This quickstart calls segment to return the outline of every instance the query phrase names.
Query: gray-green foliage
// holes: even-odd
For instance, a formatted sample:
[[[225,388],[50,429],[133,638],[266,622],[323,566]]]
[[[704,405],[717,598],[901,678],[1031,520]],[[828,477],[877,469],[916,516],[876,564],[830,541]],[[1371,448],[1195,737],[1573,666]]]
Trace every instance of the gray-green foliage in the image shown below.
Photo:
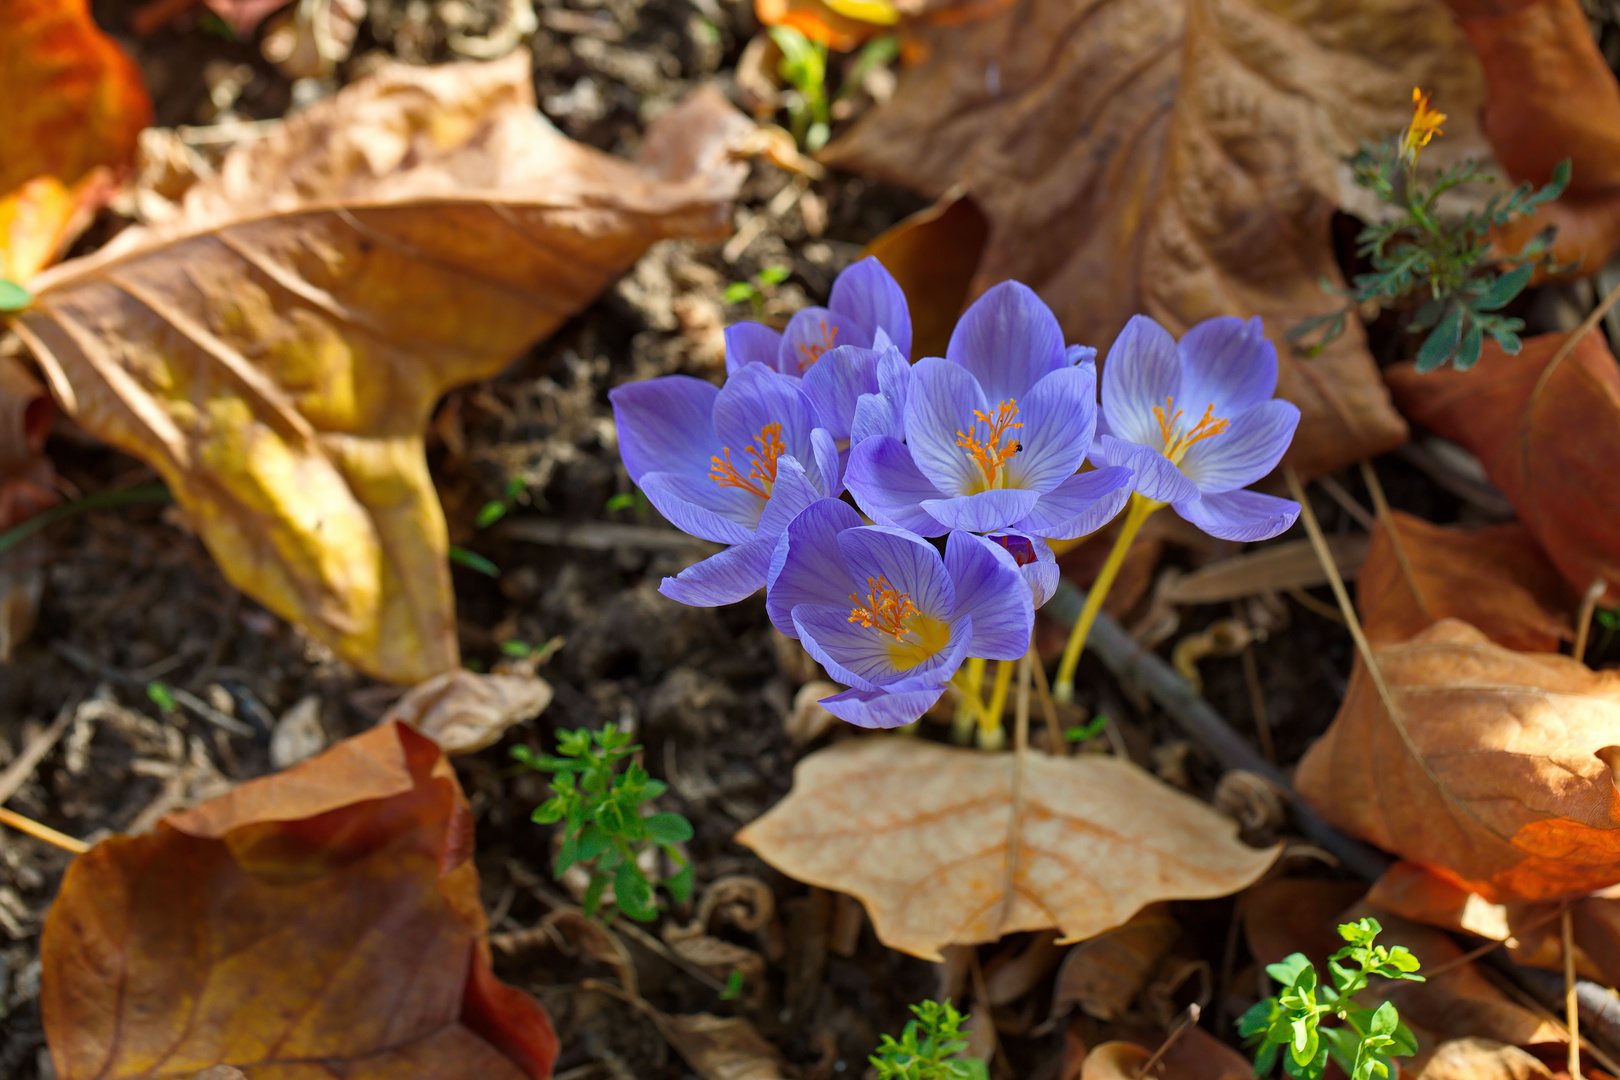
[[[1352,1080],[1391,1079],[1396,1073],[1391,1057],[1415,1054],[1417,1045],[1388,1000],[1375,1009],[1358,1008],[1353,1000],[1373,976],[1420,981],[1418,960],[1404,947],[1385,948],[1374,943],[1382,928],[1376,919],[1367,918],[1338,927],[1347,945],[1327,960],[1332,983],[1319,983],[1315,967],[1297,952],[1265,970],[1282,988],[1278,994],[1259,1002],[1238,1020],[1239,1030],[1255,1053],[1256,1077],[1270,1076],[1280,1058],[1286,1076],[1314,1080],[1322,1076],[1330,1055]],[[1337,1017],[1343,1026],[1321,1026],[1324,1019]]]
[[[1456,165],[1425,184],[1401,155],[1398,140],[1361,150],[1350,162],[1356,182],[1399,211],[1391,220],[1368,225],[1358,234],[1358,254],[1370,260],[1373,272],[1354,276],[1344,309],[1303,321],[1287,333],[1296,345],[1317,334],[1307,353],[1313,353],[1342,333],[1348,316],[1362,303],[1373,302],[1381,308],[1415,305],[1406,328],[1413,333],[1429,332],[1416,354],[1416,369],[1426,372],[1450,363],[1460,370],[1471,368],[1480,356],[1485,333],[1491,335],[1506,353],[1517,354],[1523,321],[1499,312],[1526,287],[1536,266],[1547,264],[1553,230],[1543,232],[1512,257],[1490,252],[1490,232],[1558,197],[1567,185],[1571,169],[1567,160],[1558,165],[1549,184],[1537,191],[1528,183],[1491,198],[1482,210],[1467,212],[1460,220],[1444,221],[1438,205],[1441,196],[1467,182],[1490,180],[1472,159]]]
[[[869,1058],[880,1080],[988,1080],[988,1071],[984,1062],[976,1059],[953,1057],[969,1045],[959,1029],[964,1019],[950,1003],[928,1000],[910,1007],[917,1018],[906,1024],[899,1039],[884,1035],[876,1053]]]
[[[652,778],[639,764],[630,760],[622,773],[617,766],[642,748],[630,744],[630,736],[610,723],[600,730],[558,731],[558,756],[538,755],[522,746],[512,748],[513,757],[530,768],[554,774],[550,784],[553,796],[534,811],[533,821],[545,824],[563,823],[564,832],[553,873],[559,878],[574,864],[587,865],[592,875],[581,905],[588,916],[595,916],[608,883],[612,883],[615,907],[633,920],[650,921],[658,915],[653,884],[638,865],[637,857],[652,844],[662,848],[679,870],[658,883],[679,902],[688,899],[693,887],[693,868],[674,846],[692,838],[692,826],[683,816],[672,812],[645,814],[642,805],[664,793],[667,785]]]

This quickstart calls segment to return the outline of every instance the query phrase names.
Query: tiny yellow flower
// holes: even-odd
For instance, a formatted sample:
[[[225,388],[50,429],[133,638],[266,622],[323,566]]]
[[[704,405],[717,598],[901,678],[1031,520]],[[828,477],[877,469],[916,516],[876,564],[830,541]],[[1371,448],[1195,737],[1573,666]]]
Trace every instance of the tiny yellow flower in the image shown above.
[[[1429,107],[1429,95],[1414,87],[1413,92],[1414,116],[1402,138],[1400,150],[1401,157],[1409,163],[1415,162],[1420,149],[1428,144],[1435,135],[1441,134],[1440,125],[1446,121],[1446,115]]]

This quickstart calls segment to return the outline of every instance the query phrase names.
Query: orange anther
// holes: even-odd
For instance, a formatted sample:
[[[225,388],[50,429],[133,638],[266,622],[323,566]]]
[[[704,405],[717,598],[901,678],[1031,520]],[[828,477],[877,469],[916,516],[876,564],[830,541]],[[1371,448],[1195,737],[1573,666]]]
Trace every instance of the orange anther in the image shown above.
[[[745,478],[730,461],[731,448],[722,448],[722,456],[712,456],[710,476],[718,485],[736,487],[750,492],[763,499],[768,498],[770,493],[768,486],[775,482],[778,458],[787,450],[781,439],[782,425],[777,421],[764,426],[754,440],[757,446],[749,447],[745,451],[752,460],[751,468]]]
[[[1161,434],[1165,442],[1163,453],[1174,462],[1178,462],[1188,449],[1195,443],[1226,431],[1229,426],[1229,419],[1213,417],[1213,403],[1207,406],[1199,422],[1186,432],[1178,431],[1178,422],[1182,414],[1182,410],[1173,410],[1173,397],[1167,397],[1166,406],[1162,408],[1155,406],[1153,412],[1161,430]]]
[[[908,593],[902,593],[890,586],[885,577],[868,578],[868,595],[864,606],[858,594],[852,593],[849,598],[856,605],[849,614],[848,621],[874,628],[901,641],[910,632],[910,620],[919,613]]]
[[[1021,449],[1021,444],[1014,440],[1003,446],[1002,442],[1007,432],[1024,426],[1022,422],[1016,422],[1017,408],[1015,400],[1008,399],[1001,402],[993,419],[981,411],[975,410],[975,418],[990,428],[987,440],[981,442],[973,432],[957,431],[957,445],[965,449],[979,466],[984,476],[987,487],[995,487],[1000,470],[1011,457]]]
[[[821,344],[798,344],[797,346],[803,357],[798,363],[798,369],[800,373],[813,364],[826,352],[833,348],[838,328],[828,326],[825,320],[821,320],[820,325],[823,340]]]

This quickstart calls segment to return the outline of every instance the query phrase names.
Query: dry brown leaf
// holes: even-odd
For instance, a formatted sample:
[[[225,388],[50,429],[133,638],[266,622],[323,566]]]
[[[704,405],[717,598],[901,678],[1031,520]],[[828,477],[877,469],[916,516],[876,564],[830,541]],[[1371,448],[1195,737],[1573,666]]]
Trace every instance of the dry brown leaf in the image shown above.
[[[549,683],[535,675],[483,674],[459,669],[432,678],[409,690],[378,722],[403,721],[435,741],[446,754],[470,753],[495,744],[512,725],[537,717],[549,705],[554,693]]]
[[[1123,925],[1107,930],[1071,948],[1062,962],[1053,992],[1052,1016],[1062,1015],[1077,1005],[1088,1014],[1103,1020],[1117,1020],[1146,985],[1150,974],[1178,938],[1181,929],[1164,904],[1152,904],[1142,909]]]
[[[0,534],[62,500],[56,488],[54,469],[42,450],[55,411],[44,388],[14,357],[0,355]],[[46,562],[42,537],[35,535],[0,556],[0,663],[10,659],[14,649],[31,633],[43,587]]]
[[[1070,340],[1105,348],[1132,314],[1145,311],[1178,333],[1205,317],[1230,314],[1262,316],[1283,357],[1279,393],[1300,405],[1304,416],[1288,460],[1314,475],[1391,447],[1407,438],[1356,326],[1314,360],[1292,359],[1283,334],[1302,319],[1340,304],[1317,285],[1324,278],[1341,285],[1328,222],[1350,191],[1342,161],[1364,140],[1382,138],[1408,124],[1412,86],[1433,90],[1451,116],[1444,143],[1431,148],[1436,162],[1483,149],[1473,114],[1484,93],[1478,65],[1445,9],[1431,0],[1084,0],[1020,0],[1006,11],[976,26],[927,31],[930,59],[903,74],[896,94],[822,154],[830,162],[936,195],[959,183],[986,213],[992,229],[974,291],[1010,277],[1031,285],[1053,306]]]
[[[1200,567],[1169,582],[1158,595],[1169,603],[1188,604],[1218,603],[1242,598],[1264,592],[1313,587],[1326,584],[1327,574],[1308,539],[1271,544]],[[1365,558],[1369,543],[1368,537],[1358,533],[1327,536],[1327,545],[1340,574],[1347,579],[1356,577]]]
[[[934,205],[913,214],[885,231],[864,248],[862,254],[874,256],[890,271],[906,295],[913,331],[912,357],[944,356],[952,330],[967,303],[970,289],[988,236],[989,222],[970,196],[952,191]]]
[[[1359,662],[1333,726],[1308,750],[1295,775],[1297,791],[1330,822],[1359,837],[1451,877],[1489,900],[1505,903],[1573,897],[1620,881],[1620,798],[1613,770],[1620,757],[1620,672],[1594,672],[1568,656],[1519,653],[1496,645],[1470,625],[1447,618],[1406,643],[1377,649],[1375,655],[1421,763],[1412,756]]]
[[[1613,508],[1620,503],[1620,371],[1601,331],[1586,334],[1542,384],[1542,376],[1568,334],[1547,334],[1527,338],[1519,355],[1507,356],[1493,342],[1486,345],[1479,363],[1467,373],[1447,369],[1419,375],[1410,364],[1391,368],[1384,374],[1399,405],[1412,419],[1467,447],[1480,459],[1490,479],[1512,503],[1522,521],[1572,588],[1581,593],[1598,577],[1610,585],[1605,604],[1620,599],[1620,532],[1612,526]]]
[[[659,238],[719,234],[745,168],[730,151],[752,125],[710,88],[665,114],[649,130],[635,163],[615,159],[564,138],[535,111],[527,53],[498,61],[431,68],[387,66],[227,157],[218,176],[192,187],[177,220],[124,232],[101,252],[54,268],[34,282],[37,304],[17,323],[63,407],[95,435],[157,468],[231,581],[374,676],[411,684],[458,666],[444,518],[427,473],[421,435],[434,402],[447,388],[494,374],[530,343],[553,330]]]
[[[848,740],[811,755],[797,765],[790,795],[736,837],[779,870],[804,882],[854,895],[865,903],[878,938],[891,948],[938,961],[943,945],[985,943],[1017,931],[1056,928],[1074,942],[1125,922],[1136,911],[1155,900],[1225,896],[1253,882],[1274,860],[1279,849],[1250,849],[1236,839],[1236,826],[1206,805],[1159,782],[1126,761],[1095,755],[1061,759],[1030,751],[1022,786],[1022,810],[1016,811],[1017,755],[974,752],[904,738],[876,737]]]
[[[1418,1080],[1536,1080],[1540,1078],[1552,1080],[1553,1074],[1542,1062],[1520,1048],[1487,1039],[1471,1037],[1450,1040],[1440,1045],[1417,1073]]]
[[[494,979],[472,850],[472,816],[449,762],[430,741],[400,724],[373,729],[287,771],[251,781],[207,803],[163,820],[152,834],[107,839],[71,863],[45,925],[41,946],[43,1022],[58,1077],[64,1080],[154,1080],[224,1064],[240,1070],[250,1080],[321,1080],[338,1074],[355,1080],[546,1080],[558,1046],[544,1012],[532,999]]]
[[[1472,531],[1434,524],[1397,510],[1376,524],[1368,554],[1358,578],[1357,603],[1367,638],[1376,645],[1404,641],[1443,617],[1466,621],[1506,648],[1530,652],[1550,652],[1573,637],[1572,616],[1575,598],[1522,524],[1510,523]],[[1389,533],[1392,523],[1411,572],[1409,577]]]
[[[1254,1075],[1253,1066],[1234,1050],[1201,1028],[1193,1027],[1184,1032],[1166,1053],[1152,1075],[1162,1080],[1248,1080]],[[1081,1080],[1142,1080],[1141,1066],[1152,1056],[1148,1050],[1133,1043],[1116,1041],[1100,1044],[1086,1057],[1080,1076]]]
[[[1388,868],[1367,894],[1366,902],[1412,921],[1450,931],[1503,942],[1515,962],[1561,972],[1564,964],[1558,917],[1562,904],[1550,903],[1499,905],[1461,887],[1454,880],[1402,859]],[[1584,978],[1603,978],[1602,972],[1576,948],[1576,972]],[[1575,901],[1577,909],[1589,900]]]
[[[648,1009],[661,1033],[703,1080],[785,1080],[786,1067],[779,1051],[761,1036],[745,1018],[720,1017],[705,1013],[686,1015],[667,1015]]]
[[[1346,920],[1342,916],[1365,895],[1366,889],[1360,883],[1309,878],[1272,878],[1256,885],[1240,899],[1240,911],[1249,950],[1261,964],[1277,963],[1294,952],[1302,953],[1319,966],[1344,944],[1335,927]]]

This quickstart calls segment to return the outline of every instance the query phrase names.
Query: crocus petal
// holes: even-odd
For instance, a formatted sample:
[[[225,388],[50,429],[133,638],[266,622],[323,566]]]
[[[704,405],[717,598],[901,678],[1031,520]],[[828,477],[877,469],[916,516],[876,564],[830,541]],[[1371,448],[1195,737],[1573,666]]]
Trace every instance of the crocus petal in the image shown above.
[[[812,451],[811,432],[816,426],[815,412],[796,380],[787,378],[762,365],[748,364],[728,378],[715,400],[713,411],[714,430],[722,445],[730,450],[733,463],[745,474],[748,470],[744,463],[752,460],[747,453],[766,426],[775,423],[782,425],[780,437],[787,455],[797,458],[805,467],[813,483],[822,483]]]
[[[893,347],[885,348],[873,346],[879,357],[876,370],[878,391],[890,400],[898,414],[903,415],[912,378],[912,365]]]
[[[721,487],[707,478],[675,473],[655,472],[644,474],[641,484],[642,490],[661,514],[680,530],[694,536],[724,544],[744,543],[752,538],[766,500],[739,488]]]
[[[1128,467],[1111,466],[1073,475],[1053,490],[1042,495],[1028,516],[1013,524],[1016,530],[1037,536],[1066,540],[1088,535],[1107,524],[1123,508],[1133,489],[1134,474]]]
[[[1030,646],[1034,607],[1031,591],[1025,585],[1016,560],[1003,546],[979,536],[956,531],[947,538],[944,564],[955,584],[957,603],[954,616],[971,618],[973,630],[972,655],[1001,660],[1012,660],[1023,656]]]
[[[705,607],[719,606],[740,601],[763,587],[776,543],[776,537],[760,537],[745,543],[732,546],[683,570],[678,576],[663,578],[658,591],[673,600],[690,606]]]
[[[1201,412],[1205,404],[1213,404],[1214,416],[1232,417],[1272,397],[1277,384],[1278,362],[1275,348],[1265,335],[1262,321],[1258,316],[1248,320],[1227,316],[1208,319],[1192,327],[1178,342],[1178,351],[1182,366],[1181,394],[1185,397],[1189,413]]]
[[[853,689],[819,700],[821,704],[836,717],[859,727],[871,729],[892,729],[914,722],[934,704],[944,692],[944,685],[931,689],[898,694],[882,690],[869,691]]]
[[[1103,369],[1101,395],[1102,410],[1110,432],[1118,438],[1163,450],[1164,440],[1160,426],[1152,410],[1165,408],[1169,399],[1181,395],[1181,366],[1174,339],[1163,327],[1147,316],[1137,315],[1130,319],[1109,350]]]
[[[836,440],[850,440],[851,426],[857,403],[862,395],[877,391],[876,369],[879,355],[874,351],[853,346],[840,346],[827,352],[805,374],[799,385],[816,412],[820,425],[828,430]]]
[[[953,331],[947,349],[946,358],[972,373],[993,404],[1009,398],[1020,400],[1039,379],[1068,364],[1061,328],[1048,306],[1027,286],[1015,281],[1005,281],[989,289],[964,312]]]
[[[792,608],[793,634],[832,679],[856,688],[874,690],[881,686],[853,668],[862,668],[882,679],[891,678],[899,674],[883,644],[876,640],[882,634],[848,621],[848,609],[812,604],[802,604]],[[845,666],[847,660],[853,667]]]
[[[831,434],[823,428],[817,427],[811,431],[810,438],[815,472],[819,474],[816,479],[825,495],[829,497],[837,497],[844,492],[843,476],[847,460],[847,451],[840,451]]]
[[[920,505],[925,511],[948,529],[957,529],[973,532],[989,532],[1005,528],[1025,518],[1035,506],[1041,493],[1028,489],[1012,488],[987,490],[973,495],[924,500]]]
[[[1193,444],[1183,456],[1180,467],[1205,494],[1234,490],[1252,483],[1271,472],[1290,445],[1300,417],[1300,411],[1294,404],[1278,399],[1269,399],[1232,418],[1226,431]]]
[[[912,326],[905,294],[893,277],[877,258],[869,256],[857,261],[840,273],[834,282],[829,301],[829,308],[837,314],[849,317],[862,326],[874,331],[881,328],[903,356],[910,357],[912,342]]]
[[[864,394],[858,399],[851,424],[849,439],[852,448],[870,438],[886,435],[897,440],[904,438],[904,430],[900,419],[888,398],[881,394]]]
[[[884,578],[896,592],[908,595],[921,615],[949,622],[956,607],[956,590],[937,550],[922,538],[903,530],[880,526],[870,526],[846,530],[838,535],[837,542],[850,576],[856,584],[855,592],[865,600],[870,579]]]
[[[1045,539],[1015,530],[1003,530],[984,538],[1003,547],[1013,556],[1023,580],[1030,587],[1034,608],[1040,608],[1055,592],[1060,575],[1054,552]]]
[[[1299,504],[1294,501],[1243,489],[1204,495],[1198,499],[1173,504],[1173,509],[1182,517],[1208,534],[1222,539],[1245,542],[1269,539],[1292,527],[1300,512]]]
[[[644,474],[651,472],[695,472],[707,475],[710,456],[720,452],[712,417],[718,389],[707,381],[674,374],[620,386],[608,392],[614,413],[621,456],[632,481],[639,485]]]
[[[846,602],[854,584],[837,546],[836,537],[842,531],[860,526],[862,521],[853,508],[836,499],[822,499],[806,508],[790,522],[777,543],[767,575],[767,613],[776,629],[791,637],[798,636],[790,614],[794,607],[803,604],[835,606]]]
[[[1057,370],[1044,377],[1019,401],[1017,418],[1025,426],[1015,431],[1021,447],[1007,464],[1009,482],[1014,486],[1043,492],[1050,491],[1076,472],[1083,461],[1093,440],[1097,410],[1095,371],[1089,367],[1071,367]]]
[[[979,467],[965,449],[958,445],[958,436],[973,427],[975,410],[989,415],[990,408],[982,389],[965,368],[940,358],[924,358],[912,367],[912,382],[905,410],[906,442],[919,469],[945,494],[967,494],[983,486],[984,478]]]
[[[1073,366],[1088,364],[1095,366],[1098,349],[1090,346],[1074,345],[1068,345],[1065,351],[1065,358],[1068,363]]]
[[[871,330],[848,316],[826,308],[813,306],[802,309],[793,315],[783,333],[778,349],[776,367],[782,374],[799,377],[806,373],[822,354],[837,346],[852,345],[869,349],[873,340]]]
[[[851,452],[845,479],[847,485],[864,513],[877,523],[901,528],[926,536],[939,535],[947,530],[920,507],[921,501],[940,498],[941,493],[917,467],[908,448],[892,436],[878,436],[859,442]]]
[[[802,511],[823,498],[824,494],[811,483],[803,465],[795,459],[784,457],[778,461],[777,478],[762,511],[756,530],[756,535],[774,541]]]
[[[1102,466],[1120,465],[1131,469],[1134,475],[1133,488],[1148,497],[1163,502],[1176,502],[1194,498],[1198,490],[1192,480],[1158,450],[1109,435],[1103,435],[1093,445],[1090,456],[1093,463]]]
[[[728,326],[724,332],[726,372],[730,375],[749,363],[761,363],[771,368],[775,368],[782,335],[778,331],[760,322],[746,321]]]

